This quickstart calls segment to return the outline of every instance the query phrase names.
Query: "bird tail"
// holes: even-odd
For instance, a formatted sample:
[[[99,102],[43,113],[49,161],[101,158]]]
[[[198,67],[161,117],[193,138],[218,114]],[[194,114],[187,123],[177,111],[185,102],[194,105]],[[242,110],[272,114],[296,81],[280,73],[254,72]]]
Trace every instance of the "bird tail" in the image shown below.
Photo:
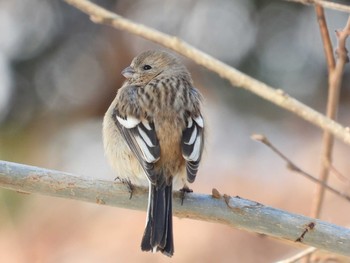
[[[141,249],[144,251],[160,251],[164,254],[170,257],[173,255],[174,251],[173,237],[172,216],[172,184],[168,185],[164,182],[162,185],[157,185],[151,184],[149,191],[150,191],[149,201],[148,208],[148,215],[146,227],[144,233],[141,244]]]

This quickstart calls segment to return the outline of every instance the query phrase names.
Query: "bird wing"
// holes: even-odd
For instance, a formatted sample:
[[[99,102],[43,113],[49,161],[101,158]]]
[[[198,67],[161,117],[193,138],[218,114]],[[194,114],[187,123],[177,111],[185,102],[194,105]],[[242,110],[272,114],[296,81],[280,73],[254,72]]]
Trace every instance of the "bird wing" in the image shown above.
[[[202,117],[199,113],[199,115],[191,115],[187,117],[186,122],[186,126],[183,131],[182,138],[182,154],[186,162],[187,179],[191,184],[195,179],[196,175],[198,171],[200,161],[203,150],[204,144],[204,122]]]
[[[158,139],[155,130],[154,122],[150,122],[145,119],[140,120],[140,119],[130,116],[123,117],[119,115],[117,110],[115,109],[112,116],[117,127],[122,136],[123,136],[129,147],[138,160],[150,181],[155,184],[157,177],[154,171],[154,163],[158,161],[160,157],[160,148]]]

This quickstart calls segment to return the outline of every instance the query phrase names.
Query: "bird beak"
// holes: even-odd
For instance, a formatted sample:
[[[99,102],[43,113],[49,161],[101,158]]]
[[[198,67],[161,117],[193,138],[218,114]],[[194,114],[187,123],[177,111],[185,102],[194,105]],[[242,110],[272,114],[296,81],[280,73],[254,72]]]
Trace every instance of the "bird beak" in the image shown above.
[[[135,70],[130,66],[128,67],[123,70],[122,70],[121,74],[127,79],[133,78],[132,77],[135,72]]]

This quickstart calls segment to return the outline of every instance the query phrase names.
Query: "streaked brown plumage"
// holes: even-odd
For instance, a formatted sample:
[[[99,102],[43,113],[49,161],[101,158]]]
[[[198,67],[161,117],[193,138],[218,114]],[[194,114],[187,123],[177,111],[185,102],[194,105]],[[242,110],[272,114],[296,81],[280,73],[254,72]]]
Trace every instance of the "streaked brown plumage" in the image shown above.
[[[180,186],[185,186],[187,181],[191,183],[195,180],[203,148],[204,136],[204,124],[200,109],[201,97],[199,93],[193,86],[189,72],[177,58],[165,51],[146,51],[134,58],[130,66],[121,72],[127,79],[123,85],[118,91],[116,97],[105,114],[103,125],[103,135],[105,151],[108,159],[120,178],[128,179],[132,184],[144,186],[149,185],[149,200],[147,222],[141,245],[142,250],[160,251],[170,257],[174,253],[172,227],[172,188],[174,183]]]

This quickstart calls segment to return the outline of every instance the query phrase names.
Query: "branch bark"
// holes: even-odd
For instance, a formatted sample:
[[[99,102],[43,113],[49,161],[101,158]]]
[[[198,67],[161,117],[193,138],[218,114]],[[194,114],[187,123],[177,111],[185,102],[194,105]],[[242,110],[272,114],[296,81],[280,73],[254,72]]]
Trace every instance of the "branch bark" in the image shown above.
[[[216,73],[223,78],[229,80],[232,85],[243,88],[275,104],[280,107],[292,112],[311,123],[323,129],[328,131],[346,143],[350,145],[350,129],[344,127],[338,123],[326,117],[320,113],[303,104],[287,94],[283,90],[273,88],[239,71],[220,61],[197,49],[176,37],[165,34],[141,24],[135,23],[116,14],[100,7],[86,0],[63,0],[90,16],[91,20],[97,23],[108,25],[118,29],[123,30],[142,37],[156,43],[173,50],[187,57],[197,63]]]
[[[173,208],[175,217],[186,218],[224,224],[233,227],[291,241],[300,243],[343,255],[350,256],[350,229],[346,228],[308,217],[291,213],[238,197],[232,197],[218,194],[208,195],[191,193],[187,194],[183,205],[181,205],[180,193],[175,192]],[[129,199],[130,195],[126,186],[120,183],[84,178],[72,174],[4,161],[0,161],[0,186],[9,189],[21,192],[41,194],[72,199],[137,210],[146,210],[148,193],[146,189],[136,187],[131,200]]]

